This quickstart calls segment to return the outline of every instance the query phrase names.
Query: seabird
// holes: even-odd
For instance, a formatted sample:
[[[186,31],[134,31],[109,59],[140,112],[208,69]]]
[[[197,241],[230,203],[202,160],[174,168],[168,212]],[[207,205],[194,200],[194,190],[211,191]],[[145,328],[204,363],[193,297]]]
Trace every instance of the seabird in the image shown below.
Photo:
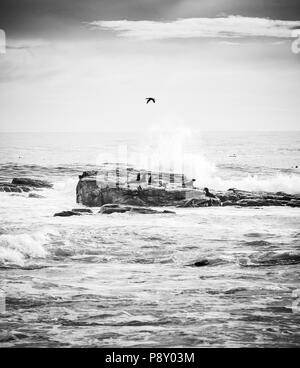
[[[154,104],[155,102],[155,98],[150,97],[146,98],[147,102],[145,103],[148,104],[151,100]]]
[[[205,193],[206,198],[207,197],[212,198],[216,198],[216,196],[214,194],[210,193],[209,189],[206,187],[203,189]]]

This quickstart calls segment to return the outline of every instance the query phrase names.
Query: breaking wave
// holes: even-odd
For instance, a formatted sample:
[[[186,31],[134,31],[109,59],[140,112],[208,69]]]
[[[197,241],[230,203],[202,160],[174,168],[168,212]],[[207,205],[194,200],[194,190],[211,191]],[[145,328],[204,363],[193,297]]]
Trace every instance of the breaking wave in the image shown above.
[[[196,182],[196,186],[202,187],[203,186],[209,186],[212,188],[219,190],[226,190],[233,187],[238,189],[252,191],[259,191],[278,192],[280,191],[293,194],[300,194],[300,176],[295,174],[293,175],[281,174],[277,174],[273,176],[267,176],[249,175],[246,177],[239,179],[230,179],[232,180],[223,179],[217,175],[209,176],[199,176]]]
[[[21,267],[25,265],[25,260],[31,258],[44,258],[47,256],[47,252],[44,246],[48,240],[48,235],[41,232],[37,232],[32,234],[25,233],[19,234],[4,234],[0,235],[0,267],[9,265],[13,264]]]

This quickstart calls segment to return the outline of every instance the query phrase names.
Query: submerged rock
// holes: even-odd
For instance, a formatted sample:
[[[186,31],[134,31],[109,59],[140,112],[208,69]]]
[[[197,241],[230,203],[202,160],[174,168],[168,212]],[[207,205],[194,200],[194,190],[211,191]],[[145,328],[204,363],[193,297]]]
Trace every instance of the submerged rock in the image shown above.
[[[71,211],[61,211],[63,212],[56,213],[55,212],[54,217],[64,217],[77,216],[75,215],[80,216],[81,214],[82,213]]]
[[[100,207],[99,213],[103,214],[122,213],[128,212],[132,213],[147,214],[176,214],[175,212],[171,211],[163,210],[165,211],[160,211],[149,208],[139,207],[127,206],[115,204],[107,204]]]
[[[202,260],[198,260],[190,264],[187,264],[187,266],[194,267],[201,267],[209,265],[211,263],[206,259],[200,259]]]
[[[74,208],[76,209],[72,209],[72,212],[84,213],[88,213],[92,214],[94,212],[90,209],[82,208]]]
[[[29,187],[40,188],[52,188],[53,186],[54,185],[48,182],[49,181],[41,180],[26,178],[15,178],[12,180],[12,184],[19,185],[24,185]]]

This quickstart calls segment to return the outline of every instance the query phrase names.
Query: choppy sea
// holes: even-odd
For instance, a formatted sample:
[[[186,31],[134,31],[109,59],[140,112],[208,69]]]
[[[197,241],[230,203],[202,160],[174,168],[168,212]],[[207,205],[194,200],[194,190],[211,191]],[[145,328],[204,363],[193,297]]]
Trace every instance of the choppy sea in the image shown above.
[[[300,209],[278,207],[252,208],[219,207],[175,209],[176,214],[122,214],[100,215],[94,207],[94,215],[78,216],[68,218],[52,217],[55,212],[80,207],[76,202],[75,189],[79,174],[86,170],[99,168],[103,163],[110,164],[127,158],[125,163],[147,169],[160,160],[167,169],[180,161],[181,168],[197,179],[196,185],[217,189],[235,188],[250,190],[284,191],[288,193],[300,193],[300,132],[227,132],[194,134],[187,145],[181,141],[180,134],[170,136],[157,140],[123,133],[118,135],[106,133],[0,133],[0,181],[9,181],[16,176],[44,179],[54,183],[54,188],[37,191],[45,198],[29,198],[27,193],[0,193],[0,297],[5,299],[5,312],[0,313],[0,347],[210,347],[287,347],[300,346],[300,264],[293,264],[294,255],[300,256]],[[209,265],[202,267],[187,266],[200,259],[208,259]],[[278,262],[263,262],[274,257]]]

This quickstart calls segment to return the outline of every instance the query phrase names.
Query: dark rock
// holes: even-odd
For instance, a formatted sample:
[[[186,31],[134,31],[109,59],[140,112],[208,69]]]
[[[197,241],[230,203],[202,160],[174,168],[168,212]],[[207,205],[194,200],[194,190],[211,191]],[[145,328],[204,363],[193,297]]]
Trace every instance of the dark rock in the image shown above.
[[[19,186],[19,187],[23,192],[27,192],[31,191],[31,188],[26,186]]]
[[[300,207],[300,200],[298,200],[292,199],[288,204],[288,206],[293,207]]]
[[[206,190],[206,194],[201,190],[194,188],[179,187],[174,189],[168,189],[164,186],[147,186],[146,182],[138,187],[130,185],[127,188],[125,185],[118,187],[106,184],[106,187],[101,187],[101,183],[98,182],[98,171],[88,171],[81,174],[76,190],[77,202],[90,207],[100,207],[106,204],[116,204],[128,206],[139,206],[143,207],[152,206],[163,207],[163,206],[186,207],[232,206],[245,207],[254,207],[258,208],[266,206],[281,206],[300,207],[300,195],[293,195],[280,192],[275,193],[265,192],[253,192],[232,188],[224,192],[220,191],[212,193]],[[106,214],[112,210],[104,209]],[[119,212],[124,212],[124,209],[119,209]]]
[[[124,213],[130,211],[130,208],[126,207],[108,207],[104,205],[100,208],[99,213],[104,214],[120,213]]]
[[[112,187],[110,188],[100,188],[95,177],[85,177],[78,182],[76,190],[77,196],[77,202],[90,207],[99,207],[105,204],[114,203],[135,206],[174,206],[182,200],[186,198],[186,190],[167,190],[164,188],[155,188],[151,187],[141,188],[127,188],[123,187],[117,188]]]
[[[0,192],[12,192],[16,193],[29,192],[31,189],[29,187],[16,185],[17,184],[7,183],[0,183]]]
[[[146,205],[145,201],[135,196],[136,197],[130,198],[129,196],[129,198],[127,197],[122,200],[119,201],[120,204],[123,204],[135,206],[146,206]]]
[[[268,202],[266,200],[257,198],[259,199],[244,199],[238,200],[235,204],[239,206],[245,207],[262,206],[269,206]]]
[[[194,262],[194,263],[189,264],[186,266],[197,267],[201,267],[206,266],[210,264],[208,260],[206,259],[202,259],[204,260],[199,260]]]
[[[55,212],[54,217],[58,217],[56,216],[63,217],[67,217],[74,216],[78,215],[77,216],[81,215],[81,213],[72,211],[61,211],[63,212],[56,213]]]
[[[122,213],[128,212],[132,213],[147,214],[165,214],[170,213],[175,214],[175,212],[171,211],[165,211],[167,210],[161,211],[155,210],[150,208],[140,207],[127,206],[115,204],[107,204],[100,207],[99,213],[103,214]]]
[[[178,203],[177,207],[204,207],[219,206],[221,205],[221,201],[217,198],[204,197],[202,198],[192,198],[185,200],[183,200],[179,205]]]
[[[98,172],[99,171],[94,171],[95,170],[91,171],[84,171],[82,175],[79,175],[79,179],[84,179],[82,178],[93,176],[97,176]]]
[[[131,207],[130,210],[130,212],[138,213],[143,214],[152,214],[163,213],[163,212],[151,209],[151,208],[135,207]]]
[[[24,185],[29,187],[40,188],[52,188],[53,186],[52,184],[44,180],[40,180],[27,178],[15,178],[12,180],[12,184],[19,185]]]
[[[76,209],[72,209],[72,212],[87,213],[93,214],[92,213],[94,212],[90,209],[82,208],[74,208]]]

